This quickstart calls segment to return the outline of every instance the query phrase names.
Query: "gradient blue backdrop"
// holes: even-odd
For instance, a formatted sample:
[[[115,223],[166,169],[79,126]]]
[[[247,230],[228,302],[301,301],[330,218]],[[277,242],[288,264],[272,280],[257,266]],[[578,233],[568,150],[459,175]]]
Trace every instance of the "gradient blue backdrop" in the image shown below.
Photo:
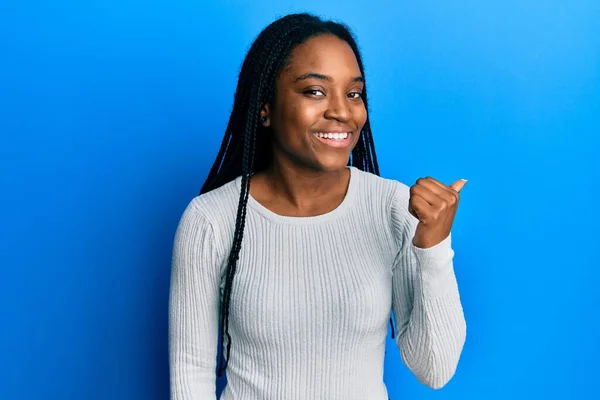
[[[4,400],[49,399],[167,399],[168,391],[167,314],[171,248],[175,227],[185,206],[198,191],[215,156],[226,125],[240,65],[253,37],[269,22],[287,12],[307,10],[345,21],[354,29],[364,53],[372,110],[372,122],[382,175],[409,183],[429,174],[449,184],[460,177],[468,179],[453,231],[456,269],[468,324],[467,342],[455,378],[439,392],[420,385],[401,362],[393,341],[389,338],[384,376],[392,399],[464,399],[597,398],[594,381],[599,375],[599,243],[600,1],[529,0],[382,2],[352,0],[336,2],[305,1],[301,8],[288,1],[223,2],[108,0],[38,2],[3,0],[0,6],[0,161],[1,265],[0,398]]]

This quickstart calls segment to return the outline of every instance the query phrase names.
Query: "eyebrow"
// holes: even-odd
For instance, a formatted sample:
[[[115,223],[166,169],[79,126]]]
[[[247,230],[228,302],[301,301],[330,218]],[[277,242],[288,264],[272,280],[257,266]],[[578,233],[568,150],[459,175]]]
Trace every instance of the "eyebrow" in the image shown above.
[[[295,82],[297,82],[308,79],[315,79],[322,80],[330,82],[334,79],[330,76],[312,72],[308,73],[304,74],[296,78]],[[361,76],[357,76],[352,79],[352,82],[359,82],[364,83],[365,79]]]

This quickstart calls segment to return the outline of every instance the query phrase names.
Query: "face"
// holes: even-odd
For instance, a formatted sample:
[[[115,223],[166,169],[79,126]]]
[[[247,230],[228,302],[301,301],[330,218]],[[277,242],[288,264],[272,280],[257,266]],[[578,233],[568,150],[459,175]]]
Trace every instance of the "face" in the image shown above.
[[[354,54],[350,46],[344,41],[332,35],[321,35],[310,39],[293,50],[289,63],[276,78],[275,101],[263,107],[261,115],[268,117],[266,125],[272,128],[273,138],[274,162],[288,166],[306,168],[313,170],[330,172],[344,168],[348,163],[351,152],[358,141],[361,130],[367,119],[367,112],[362,99],[364,81]]]

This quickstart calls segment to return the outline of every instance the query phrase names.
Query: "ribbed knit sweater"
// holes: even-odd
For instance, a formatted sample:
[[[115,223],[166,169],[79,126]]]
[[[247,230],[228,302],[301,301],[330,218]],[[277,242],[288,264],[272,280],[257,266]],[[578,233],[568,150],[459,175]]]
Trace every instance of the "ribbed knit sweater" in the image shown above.
[[[409,186],[350,167],[351,177],[345,197],[339,206],[330,212],[315,217],[292,217],[275,214],[250,196],[248,201],[245,229],[231,296],[229,323],[231,351],[227,369],[227,383],[220,400],[388,400],[388,394],[383,379],[383,365],[388,323],[392,310],[397,331],[396,340],[403,362],[422,383],[433,388],[443,387],[454,375],[466,337],[466,326],[453,265],[454,252],[451,246],[451,235],[435,246],[425,249],[414,246],[412,240],[418,221],[408,212]],[[169,309],[169,336],[171,400],[203,400],[216,398],[216,367],[220,314],[228,255],[232,246],[241,182],[239,178],[192,199],[183,213],[174,238]]]

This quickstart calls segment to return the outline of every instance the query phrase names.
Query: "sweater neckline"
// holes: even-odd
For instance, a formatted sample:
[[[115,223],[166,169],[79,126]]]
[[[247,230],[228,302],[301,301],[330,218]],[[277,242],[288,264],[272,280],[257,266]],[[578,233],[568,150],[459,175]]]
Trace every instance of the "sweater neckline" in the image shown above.
[[[354,201],[358,184],[359,176],[359,172],[357,168],[353,166],[346,166],[350,172],[350,177],[346,193],[341,203],[334,209],[326,213],[314,216],[301,217],[289,216],[284,216],[271,211],[256,200],[249,194],[247,206],[267,219],[280,224],[297,225],[307,225],[323,223],[337,218],[344,213],[351,205]],[[239,196],[241,189],[241,176],[237,176],[235,186]]]

